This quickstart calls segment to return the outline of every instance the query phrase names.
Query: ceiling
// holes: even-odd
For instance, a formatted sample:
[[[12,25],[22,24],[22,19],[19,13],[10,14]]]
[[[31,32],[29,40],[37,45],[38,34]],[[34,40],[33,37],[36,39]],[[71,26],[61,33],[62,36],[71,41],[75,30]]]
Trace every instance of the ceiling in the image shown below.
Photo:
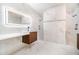
[[[42,14],[45,10],[50,8],[53,7],[54,7],[61,4],[62,3],[28,3],[28,5],[29,5],[37,12],[41,15],[42,15]]]

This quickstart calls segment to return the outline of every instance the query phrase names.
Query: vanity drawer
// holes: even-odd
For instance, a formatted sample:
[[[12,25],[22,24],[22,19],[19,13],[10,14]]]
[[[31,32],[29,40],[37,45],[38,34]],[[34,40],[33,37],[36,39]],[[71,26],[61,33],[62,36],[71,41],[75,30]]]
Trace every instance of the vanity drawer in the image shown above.
[[[22,42],[25,43],[29,42],[29,35],[26,35],[22,36]]]

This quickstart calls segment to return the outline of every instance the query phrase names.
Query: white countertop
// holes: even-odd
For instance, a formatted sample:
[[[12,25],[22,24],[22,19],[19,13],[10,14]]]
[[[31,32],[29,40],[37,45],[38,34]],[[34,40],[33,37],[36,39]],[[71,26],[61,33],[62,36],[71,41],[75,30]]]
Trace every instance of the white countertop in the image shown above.
[[[11,38],[17,37],[29,34],[29,32],[25,32],[27,33],[16,33],[4,34],[0,34],[0,40],[3,40]]]

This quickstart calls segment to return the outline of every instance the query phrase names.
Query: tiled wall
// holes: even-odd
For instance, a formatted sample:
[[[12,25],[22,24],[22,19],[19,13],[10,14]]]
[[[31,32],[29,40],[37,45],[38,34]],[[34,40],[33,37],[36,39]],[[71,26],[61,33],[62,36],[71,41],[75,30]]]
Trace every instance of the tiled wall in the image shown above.
[[[79,29],[77,30],[75,30],[75,24],[79,24],[78,21],[79,21],[78,10],[78,4],[73,3],[71,4],[67,4],[66,7],[66,12],[67,16],[66,21],[66,38],[67,44],[77,48],[77,34],[79,30]],[[77,14],[77,16],[73,17],[73,15],[74,15]]]
[[[54,43],[53,42],[55,43],[66,44],[65,35],[65,6],[63,5],[59,5],[61,6],[57,6],[53,8],[51,8],[45,11],[43,15],[43,19],[44,33],[44,40]],[[60,10],[60,11],[59,12],[59,10]],[[63,15],[63,16],[62,17],[62,15]]]
[[[66,35],[65,34],[66,44],[67,44],[74,47],[77,48],[77,33],[79,33],[79,26],[78,26],[78,30],[75,30],[75,24],[78,24],[79,25],[79,14],[78,13],[79,13],[79,7],[78,7],[79,5],[77,3],[71,3],[69,4],[67,3],[67,4],[62,5],[64,6],[63,9],[62,9],[62,7],[56,10],[56,7],[55,8],[51,8],[45,12],[44,15],[45,16],[44,18],[44,21],[48,21],[51,22],[56,20],[62,20],[65,21],[66,24],[65,24],[65,29],[66,31],[65,32]],[[74,15],[77,14],[77,16],[76,17],[73,17]],[[61,8],[63,11],[61,11]],[[58,13],[55,13],[57,11]],[[51,26],[51,27],[54,27],[54,26]],[[46,15],[48,15],[47,17]],[[51,31],[53,31],[53,29]],[[58,18],[58,19],[55,19]],[[57,10],[58,10],[58,11]],[[60,11],[59,10],[60,10]],[[62,13],[62,14],[61,14]],[[62,16],[63,15],[63,16]]]

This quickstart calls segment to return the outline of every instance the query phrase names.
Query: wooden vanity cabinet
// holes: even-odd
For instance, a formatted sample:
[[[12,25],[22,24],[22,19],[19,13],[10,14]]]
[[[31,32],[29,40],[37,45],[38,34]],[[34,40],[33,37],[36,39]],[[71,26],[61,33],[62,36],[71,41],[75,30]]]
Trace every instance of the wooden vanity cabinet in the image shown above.
[[[77,34],[77,49],[79,49],[79,34]]]
[[[37,32],[30,32],[30,34],[22,36],[22,42],[28,44],[30,44],[36,41],[37,39]]]

